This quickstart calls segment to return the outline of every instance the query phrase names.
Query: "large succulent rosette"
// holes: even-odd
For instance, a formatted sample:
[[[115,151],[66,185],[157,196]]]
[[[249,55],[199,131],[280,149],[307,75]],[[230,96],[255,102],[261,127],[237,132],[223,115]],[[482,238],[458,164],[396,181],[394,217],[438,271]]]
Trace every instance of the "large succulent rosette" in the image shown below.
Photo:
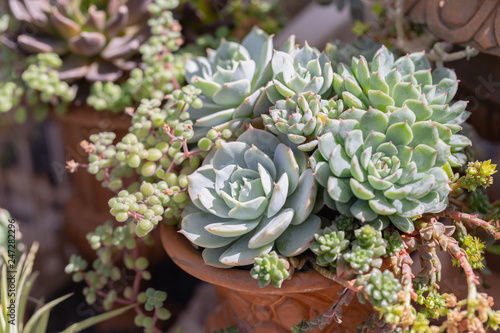
[[[325,189],[325,198],[327,205],[347,216],[352,216],[364,222],[372,222],[379,228],[386,226],[389,220],[403,232],[412,232],[414,227],[411,219],[428,212],[441,212],[446,206],[449,192],[448,177],[443,167],[450,155],[450,148],[441,138],[441,127],[431,120],[418,120],[414,112],[406,106],[385,112],[372,108],[367,111],[355,109],[344,112],[340,119],[332,121],[337,125],[319,139],[318,148],[310,159],[317,180]]]
[[[317,185],[311,169],[307,169],[307,161],[304,153],[286,146],[273,135],[264,131],[250,128],[234,142],[222,144],[204,164],[188,177],[188,189],[192,204],[184,213],[181,231],[192,243],[204,248],[203,257],[207,264],[220,267],[251,264],[255,258],[276,248],[279,254],[286,256],[296,256],[308,248],[320,226],[320,218],[312,213],[316,201]]]
[[[148,9],[151,0],[112,0],[105,2],[93,1],[91,5],[80,4],[80,1],[46,0],[8,0],[10,12],[21,25],[21,32],[16,38],[17,45],[24,51],[30,54],[56,52],[63,60],[63,65],[59,70],[59,75],[62,80],[73,81],[82,78],[92,81],[115,81],[121,78],[123,74],[136,67],[140,59],[139,46],[148,39],[149,29],[147,22],[149,14]]]
[[[188,61],[186,65],[186,78],[189,83],[202,90],[201,98],[203,102],[203,107],[198,109],[190,109],[190,115],[195,124],[195,136],[190,140],[194,142],[205,135],[207,131],[213,128],[220,130],[225,128],[236,129],[240,127],[246,117],[266,111],[270,105],[266,98],[262,98],[264,87],[272,77],[272,71],[270,65],[273,49],[273,39],[263,31],[255,27],[243,40],[241,44],[224,40],[216,50],[208,50],[208,57],[200,57]]]
[[[392,113],[403,107],[408,108],[414,115],[415,121],[432,121],[438,133],[438,149],[441,153],[450,147],[451,154],[447,154],[448,162],[453,166],[459,166],[467,160],[462,152],[463,148],[469,146],[472,142],[466,137],[457,133],[463,128],[459,125],[466,120],[470,113],[465,110],[467,103],[463,101],[451,102],[458,88],[458,81],[454,72],[446,68],[438,68],[431,72],[431,66],[423,52],[413,53],[394,60],[394,55],[383,46],[376,54],[370,65],[363,56],[359,58],[353,57],[351,67],[339,63],[338,70],[334,75],[333,85],[336,93],[341,96],[346,106],[365,110],[372,107],[384,112]]]

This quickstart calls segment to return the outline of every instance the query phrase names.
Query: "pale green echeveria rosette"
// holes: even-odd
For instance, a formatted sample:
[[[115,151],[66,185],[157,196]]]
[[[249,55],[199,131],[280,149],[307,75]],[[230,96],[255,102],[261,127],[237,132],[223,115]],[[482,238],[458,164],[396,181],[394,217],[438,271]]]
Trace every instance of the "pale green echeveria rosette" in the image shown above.
[[[327,100],[322,99],[318,94],[310,92],[305,93],[297,93],[292,96],[282,100],[277,101],[275,105],[269,109],[269,114],[262,114],[261,116],[267,129],[277,135],[286,135],[290,141],[303,151],[311,151],[317,144],[317,137],[320,136],[324,129],[328,127],[332,119],[338,118],[338,116],[343,110],[343,101]]]
[[[320,218],[312,213],[316,201],[317,185],[311,169],[307,169],[307,161],[305,153],[289,147],[282,143],[271,133],[251,127],[240,136],[237,141],[222,144],[205,164],[188,177],[188,190],[192,204],[184,211],[181,232],[193,243],[204,248],[203,255],[206,264],[218,267],[226,267],[251,264],[255,258],[275,248],[279,254],[286,257],[298,255],[308,248],[320,226]]]
[[[371,107],[390,114],[402,108],[408,108],[414,115],[410,122],[431,122],[438,132],[438,142],[437,149],[441,152],[450,149],[451,154],[447,153],[449,164],[454,167],[466,163],[466,157],[462,150],[471,144],[470,140],[465,136],[457,134],[463,127],[459,126],[467,119],[470,113],[465,110],[467,103],[463,101],[451,102],[457,91],[459,81],[452,70],[445,68],[438,68],[432,71],[431,66],[423,52],[413,53],[394,60],[394,55],[383,46],[376,54],[370,65],[363,56],[359,58],[353,57],[351,67],[340,63],[334,77],[333,84],[335,92],[342,98],[347,107],[366,110]]]
[[[299,92],[311,92],[319,95],[324,99],[332,98],[333,92],[332,84],[333,80],[333,71],[330,60],[326,56],[326,55],[311,47],[306,43],[304,47],[300,48],[294,45],[293,36],[287,43],[284,51],[275,51],[271,62],[273,74],[273,79],[268,84],[266,88],[266,94],[269,100],[274,104],[278,101],[290,97]]]
[[[390,221],[403,232],[412,232],[414,228],[412,219],[424,213],[442,211],[447,206],[447,197],[450,191],[447,173],[442,169],[451,154],[449,147],[440,138],[440,128],[433,120],[417,121],[415,113],[407,107],[403,107],[384,112],[371,108],[367,111],[357,109],[345,111],[338,119],[331,121],[336,125],[330,128],[331,132],[321,135],[318,144],[318,148],[310,158],[310,162],[317,180],[325,189],[324,197],[327,205],[347,216],[354,217],[379,229],[385,228]]]
[[[241,44],[234,42],[223,40],[217,50],[208,50],[207,57],[200,57],[190,60],[186,64],[186,78],[189,83],[202,90],[201,99],[204,105],[198,109],[193,108],[189,110],[191,120],[193,120],[195,135],[190,141],[195,142],[204,136],[212,128],[219,130],[228,128],[234,131],[242,126],[245,121],[256,109],[267,110],[270,104],[266,98],[261,98],[264,88],[268,81],[272,79],[272,70],[270,65],[273,49],[273,38],[255,26],[252,31],[244,38]],[[235,115],[236,110],[243,116]]]

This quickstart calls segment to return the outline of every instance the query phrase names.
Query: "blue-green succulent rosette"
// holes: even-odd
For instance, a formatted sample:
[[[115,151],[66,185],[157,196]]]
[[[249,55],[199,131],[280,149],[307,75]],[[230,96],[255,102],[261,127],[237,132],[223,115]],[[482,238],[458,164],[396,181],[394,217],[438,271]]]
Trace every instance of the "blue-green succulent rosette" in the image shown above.
[[[270,63],[273,53],[273,38],[255,26],[250,33],[244,38],[241,44],[234,42],[223,40],[217,50],[208,50],[207,57],[200,57],[190,60],[186,64],[186,78],[187,82],[202,90],[201,99],[204,105],[198,109],[192,107],[189,111],[190,117],[194,124],[195,135],[190,141],[195,142],[204,136],[212,128],[219,130],[228,128],[234,131],[242,126],[248,115],[266,111],[270,105],[269,101],[263,95],[264,88],[273,75]]]
[[[281,255],[289,257],[297,255],[307,250],[320,226],[320,218],[312,213],[315,206],[318,189],[312,170],[307,167],[307,158],[304,152],[287,146],[271,133],[250,127],[234,142],[223,143],[204,164],[188,177],[188,190],[192,203],[184,212],[181,231],[192,243],[204,248],[203,255],[206,264],[218,267],[226,267],[251,264],[255,258],[274,249]]]

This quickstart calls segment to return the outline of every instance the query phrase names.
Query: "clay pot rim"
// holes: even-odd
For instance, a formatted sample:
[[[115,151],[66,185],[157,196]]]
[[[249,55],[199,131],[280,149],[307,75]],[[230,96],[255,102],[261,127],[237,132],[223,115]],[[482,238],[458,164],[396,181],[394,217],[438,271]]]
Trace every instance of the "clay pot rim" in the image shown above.
[[[161,224],[160,229],[160,235],[163,246],[170,258],[182,269],[189,274],[205,282],[243,292],[266,294],[301,293],[307,293],[333,287],[338,285],[337,283],[324,277],[315,271],[301,272],[295,272],[292,279],[284,281],[281,288],[275,288],[270,285],[263,288],[259,288],[256,280],[250,277],[249,271],[234,269],[223,269],[205,265],[200,251],[191,244],[188,239],[176,232],[175,227]]]

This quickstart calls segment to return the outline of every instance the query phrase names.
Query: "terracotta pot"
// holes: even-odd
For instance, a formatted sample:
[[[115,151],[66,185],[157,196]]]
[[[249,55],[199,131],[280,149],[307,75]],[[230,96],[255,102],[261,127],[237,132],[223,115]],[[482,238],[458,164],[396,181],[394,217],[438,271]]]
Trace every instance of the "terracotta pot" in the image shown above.
[[[297,324],[302,320],[310,320],[325,313],[338,297],[337,292],[341,290],[342,286],[314,272],[296,272],[291,280],[285,281],[280,289],[274,288],[270,285],[264,288],[259,288],[256,280],[251,278],[248,271],[236,269],[220,269],[205,265],[201,256],[201,252],[194,248],[186,238],[176,232],[174,227],[161,225],[161,239],[166,252],[174,262],[186,272],[201,280],[214,284],[218,296],[217,305],[209,316],[206,325],[206,332],[211,333],[215,330],[237,325],[241,332],[264,333],[271,333],[290,332],[292,325]],[[357,326],[363,322],[372,310],[371,306],[361,304],[354,298],[350,305],[343,310],[343,321],[340,325],[333,323],[325,328],[320,332],[354,332]]]

